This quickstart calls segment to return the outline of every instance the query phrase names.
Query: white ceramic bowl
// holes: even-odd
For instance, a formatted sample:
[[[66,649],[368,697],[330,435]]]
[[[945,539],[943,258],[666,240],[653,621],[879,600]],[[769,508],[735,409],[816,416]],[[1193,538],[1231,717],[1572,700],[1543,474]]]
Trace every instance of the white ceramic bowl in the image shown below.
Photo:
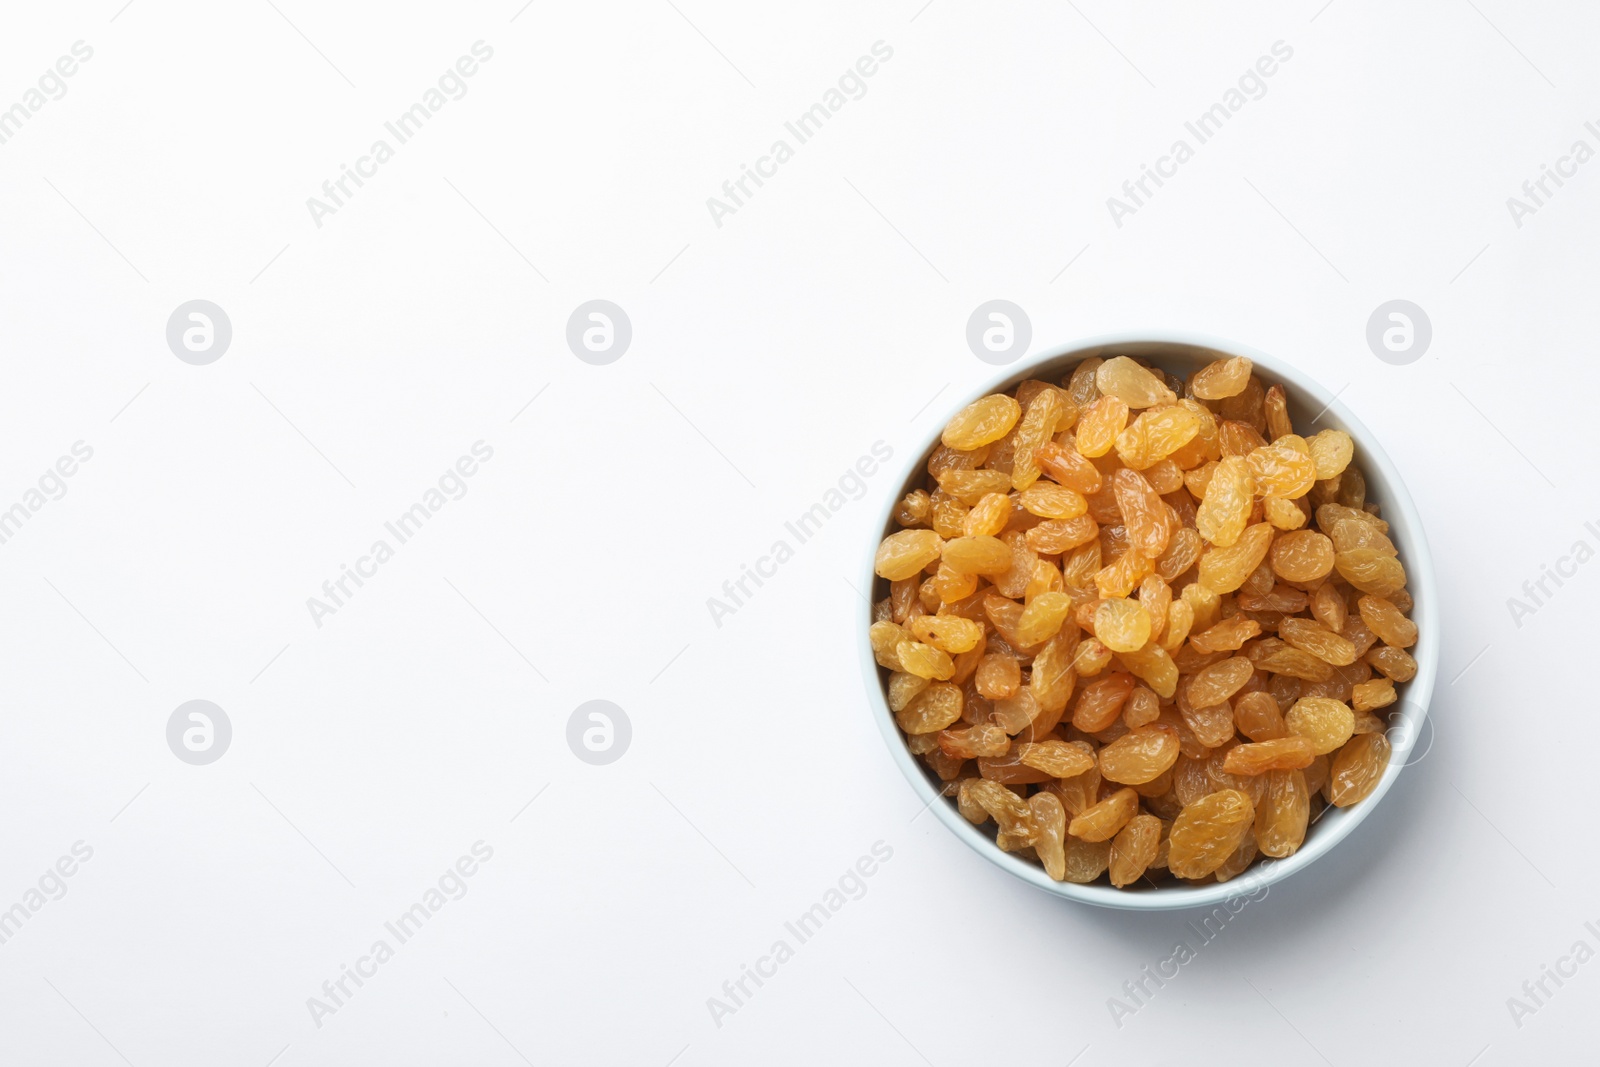
[[[993,841],[993,823],[977,828],[959,814],[953,799],[940,797],[938,778],[909,751],[886,700],[887,671],[877,666],[869,645],[870,607],[860,611],[858,646],[871,708],[892,756],[923,803],[953,833],[983,857],[1026,882],[1054,895],[1095,905],[1133,910],[1168,910],[1210,906],[1260,890],[1309,866],[1352,832],[1382,800],[1413,753],[1432,693],[1439,659],[1440,630],[1432,561],[1419,517],[1401,479],[1378,440],[1329,391],[1290,364],[1243,345],[1194,334],[1155,332],[1090,338],[1016,364],[954,404],[935,421],[936,412],[920,423],[929,435],[927,447],[913,455],[883,503],[877,538],[864,548],[864,580],[875,601],[887,595],[887,582],[874,575],[874,560],[878,539],[898,529],[891,516],[902,495],[922,485],[927,461],[947,420],[972,401],[1032,378],[1060,382],[1078,362],[1093,356],[1128,355],[1148,360],[1184,378],[1197,367],[1220,358],[1241,355],[1253,360],[1256,375],[1268,386],[1282,383],[1288,392],[1290,414],[1296,429],[1306,435],[1328,427],[1344,430],[1355,442],[1355,460],[1367,479],[1367,499],[1378,502],[1407,573],[1420,638],[1411,651],[1419,664],[1415,679],[1399,687],[1388,736],[1393,750],[1389,767],[1371,795],[1353,807],[1329,810],[1311,827],[1301,848],[1289,858],[1259,862],[1228,883],[1193,886],[1178,884],[1121,889],[1105,884],[1082,885],[1051,880],[1039,865],[1000,850]]]

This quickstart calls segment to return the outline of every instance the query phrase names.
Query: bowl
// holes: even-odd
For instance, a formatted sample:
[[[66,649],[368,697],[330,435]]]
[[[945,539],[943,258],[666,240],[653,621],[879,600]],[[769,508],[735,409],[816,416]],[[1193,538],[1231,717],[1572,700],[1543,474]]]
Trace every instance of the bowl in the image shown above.
[[[882,505],[876,537],[864,552],[864,580],[875,602],[887,595],[888,583],[875,575],[874,561],[878,540],[900,528],[891,517],[899,499],[922,484],[927,462],[947,421],[972,401],[1032,378],[1060,383],[1078,362],[1094,356],[1129,355],[1184,377],[1203,364],[1233,356],[1249,357],[1264,385],[1282,384],[1289,393],[1289,412],[1297,431],[1331,427],[1348,433],[1355,443],[1355,462],[1367,478],[1367,498],[1378,503],[1406,570],[1419,637],[1411,652],[1419,665],[1415,678],[1399,686],[1387,736],[1392,746],[1390,762],[1377,786],[1365,800],[1346,808],[1328,808],[1310,828],[1300,849],[1287,858],[1259,860],[1240,876],[1225,883],[1200,885],[1174,884],[1118,889],[1109,885],[1054,882],[1039,865],[997,848],[992,822],[976,827],[960,815],[953,799],[940,796],[937,776],[909,751],[887,702],[888,671],[876,664],[867,635],[871,622],[871,606],[860,613],[858,645],[871,710],[894,759],[919,799],[945,827],[983,857],[1018,878],[1053,895],[1093,905],[1130,910],[1158,911],[1207,907],[1258,892],[1310,866],[1356,829],[1388,792],[1415,750],[1434,686],[1439,657],[1440,632],[1432,560],[1418,514],[1400,476],[1375,435],[1339,402],[1337,396],[1289,363],[1241,344],[1190,333],[1145,332],[1095,337],[1061,347],[1008,368],[948,408],[937,421],[919,421],[929,438],[927,446],[914,455]]]

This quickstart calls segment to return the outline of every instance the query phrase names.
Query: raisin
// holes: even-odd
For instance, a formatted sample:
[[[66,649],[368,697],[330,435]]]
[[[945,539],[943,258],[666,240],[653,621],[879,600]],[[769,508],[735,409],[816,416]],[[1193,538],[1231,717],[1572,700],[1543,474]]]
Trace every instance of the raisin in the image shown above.
[[[1398,648],[1406,648],[1415,643],[1418,635],[1417,627],[1388,599],[1367,595],[1359,598],[1357,605],[1361,619],[1367,626],[1384,644]]]
[[[1134,652],[1117,653],[1118,657],[1131,673],[1143,681],[1162,698],[1171,698],[1175,694],[1179,678],[1179,671],[1170,656],[1162,646],[1151,643]]]
[[[1051,482],[1038,481],[1020,492],[1018,499],[1022,507],[1031,514],[1047,519],[1062,520],[1076,519],[1087,512],[1087,502],[1083,495],[1074,490]]]
[[[1057,431],[1057,423],[1067,415],[1065,394],[1053,386],[1037,394],[1028,405],[1015,429],[1013,466],[1011,480],[1012,487],[1018,490],[1026,489],[1038,479],[1041,473],[1036,457],[1038,449],[1048,442]]]
[[[1159,403],[1174,403],[1178,398],[1158,375],[1126,356],[1118,356],[1103,362],[1096,372],[1096,384],[1101,394],[1118,398],[1131,408],[1147,408]]]
[[[882,541],[876,554],[875,567],[876,574],[891,581],[907,579],[919,574],[928,564],[940,558],[944,542],[937,532],[921,529],[908,529],[890,535]]]
[[[1196,437],[1201,427],[1201,418],[1191,410],[1174,404],[1151,409],[1140,414],[1117,436],[1114,443],[1118,456],[1128,469],[1143,471],[1166,459]],[[1174,464],[1174,474],[1181,479],[1181,474]]]
[[[1141,814],[1133,817],[1112,839],[1109,860],[1110,879],[1113,886],[1120,888],[1133,883],[1140,879],[1156,858],[1161,838],[1161,822],[1155,815]]]
[[[1417,664],[1414,658],[1401,649],[1385,646],[1381,646],[1367,653],[1366,658],[1370,665],[1394,682],[1405,682],[1411,680],[1417,672]]]
[[[1353,457],[1354,448],[1352,439],[1344,431],[1325,429],[1307,441],[1309,452],[1314,464],[1316,480],[1323,481],[1339,477],[1345,470]]]
[[[1112,483],[1118,505],[1126,527],[1131,547],[1148,559],[1158,559],[1166,549],[1170,536],[1170,531],[1167,506],[1149,483],[1139,472],[1125,468],[1114,472]]]
[[[1325,792],[1328,802],[1337,807],[1347,807],[1364,799],[1371,793],[1381,779],[1389,761],[1390,745],[1383,733],[1367,733],[1354,736],[1341,748],[1333,759]]]
[[[1072,598],[1064,592],[1045,592],[1037,595],[1025,607],[1016,625],[1016,636],[1027,646],[1041,644],[1053,637],[1059,632],[1074,607]]]
[[[1013,656],[997,653],[985,654],[979,663],[974,678],[978,692],[988,700],[997,700],[1012,696],[1021,685],[1021,669],[1018,660]]]
[[[1291,442],[1300,440],[1293,435],[1289,435],[1269,445],[1255,449],[1246,456],[1255,484],[1256,492],[1263,497],[1298,498],[1309,492],[1316,479],[1316,467],[1310,455],[1295,448]]]
[[[1170,538],[1166,551],[1156,560],[1155,569],[1167,582],[1174,582],[1199,560],[1203,547],[1203,540],[1195,529],[1183,528],[1175,531]]]
[[[1108,866],[1111,847],[1111,841],[1089,842],[1069,836],[1066,848],[1066,859],[1065,882],[1086,883],[1092,882],[1105,872]]]
[[[999,440],[1009,432],[1021,416],[1021,407],[1015,399],[1003,394],[992,394],[977,401],[962,410],[945,427],[941,439],[944,445],[952,449],[970,450]]]
[[[1194,647],[1202,652],[1237,651],[1247,641],[1261,634],[1260,623],[1241,615],[1237,615],[1222,620],[1203,632],[1189,638]]]
[[[1086,515],[1067,520],[1047,520],[1026,531],[1025,537],[1027,545],[1037,553],[1048,555],[1060,555],[1097,539],[1099,532],[1099,525],[1092,517]]]
[[[1014,562],[1012,548],[995,536],[967,537],[954,538],[944,544],[942,562],[958,573],[991,576],[1004,574],[1012,569]]]
[[[1116,437],[1126,426],[1130,407],[1118,397],[1104,396],[1091,405],[1080,418],[1076,433],[1075,446],[1078,452],[1084,456],[1092,458],[1106,455],[1113,447]]]
[[[1309,765],[1317,754],[1309,740],[1299,736],[1290,736],[1272,740],[1239,745],[1229,750],[1224,763],[1224,770],[1231,774],[1246,775],[1257,775],[1270,771],[1301,769]]]
[[[1171,827],[1168,868],[1177,877],[1197,879],[1212,873],[1232,855],[1251,828],[1254,818],[1254,806],[1249,796],[1235,789],[1224,789],[1207,795],[1184,807]]]
[[[905,640],[896,647],[896,656],[904,671],[926,678],[946,681],[954,675],[954,663],[948,653],[919,641]]]
[[[1096,466],[1073,446],[1051,440],[1041,447],[1036,454],[1036,462],[1044,475],[1060,485],[1086,496],[1100,491],[1102,487],[1102,477]]]
[[[1068,825],[1068,833],[1073,837],[1090,842],[1108,841],[1139,811],[1139,797],[1135,790],[1128,788],[1120,788],[1074,817]]]
[[[1229,699],[1243,687],[1255,670],[1255,666],[1248,657],[1236,656],[1212,665],[1199,672],[1188,684],[1186,691],[1186,699],[1192,706],[1200,707],[1218,704]]]
[[[1058,797],[1048,792],[1039,792],[1028,798],[1028,805],[1036,831],[1033,846],[1046,873],[1054,880],[1061,881],[1066,878],[1066,832],[1067,822],[1064,808]]]
[[[897,723],[903,731],[909,734],[935,733],[948,727],[961,718],[963,700],[960,688],[949,683],[937,682],[931,684],[914,698],[896,717]]]
[[[1203,400],[1220,400],[1237,395],[1245,390],[1249,382],[1253,368],[1252,361],[1243,357],[1233,357],[1228,359],[1215,361],[1196,371],[1191,380],[1192,395]]]
[[[1198,534],[1216,547],[1227,547],[1236,544],[1247,525],[1255,492],[1254,478],[1250,465],[1242,458],[1230,456],[1217,463],[1203,487],[1203,495],[1195,518]]]
[[[1397,698],[1393,680],[1385,677],[1354,685],[1352,691],[1352,708],[1359,712],[1376,710],[1394,703]]]
[[[1307,738],[1317,755],[1328,754],[1338,749],[1350,739],[1354,728],[1354,715],[1351,709],[1342,702],[1328,698],[1306,697],[1297,701],[1284,717],[1289,733]]]
[[[1010,748],[1010,739],[997,724],[977,724],[960,729],[946,729],[936,734],[938,746],[946,755],[964,759],[1003,756]]]
[[[1231,592],[1239,588],[1266,556],[1274,531],[1269,523],[1257,523],[1246,528],[1236,543],[1228,547],[1213,547],[1204,553],[1199,562],[1199,582],[1217,594]]]
[[[1308,825],[1311,790],[1302,769],[1269,771],[1266,795],[1258,808],[1253,830],[1261,854],[1276,858],[1287,857],[1297,851],[1304,839]]]
[[[976,622],[954,615],[930,616],[924,615],[911,620],[908,629],[919,641],[951,654],[966,652],[976,646],[983,636],[983,630]]]
[[[1266,431],[1272,440],[1291,434],[1294,430],[1287,409],[1287,398],[1285,389],[1280,385],[1275,385],[1266,392],[1264,399],[1264,413],[1266,421]]]
[[[1117,671],[1087,686],[1080,695],[1073,712],[1072,721],[1074,726],[1087,733],[1096,733],[1109,727],[1116,719],[1124,703],[1136,685],[1133,676],[1125,672]]]
[[[1279,636],[1292,647],[1299,649],[1335,666],[1346,666],[1354,663],[1357,657],[1354,644],[1343,636],[1332,631],[1319,622],[1309,619],[1295,617],[1282,619],[1278,628]]]
[[[1239,732],[1253,742],[1263,742],[1285,737],[1288,731],[1277,701],[1268,690],[1241,694],[1234,703],[1234,718]]]
[[[1171,768],[1179,756],[1179,744],[1176,731],[1170,727],[1155,725],[1136,728],[1101,749],[1099,755],[1099,767],[1103,779],[1126,785],[1141,785],[1152,781]]]
[[[1093,630],[1096,637],[1113,652],[1132,652],[1142,647],[1151,639],[1152,621],[1147,608],[1139,601],[1120,598],[1101,600],[1093,615]]]
[[[1324,534],[1309,529],[1285,533],[1276,538],[1271,547],[1270,560],[1273,572],[1286,581],[1305,583],[1315,582],[1331,573],[1336,562],[1333,542]]]
[[[1020,759],[1025,765],[1044,771],[1054,778],[1069,778],[1078,776],[1096,765],[1095,757],[1086,751],[1087,746],[1052,739],[1034,743],[1027,743],[1020,746]]]

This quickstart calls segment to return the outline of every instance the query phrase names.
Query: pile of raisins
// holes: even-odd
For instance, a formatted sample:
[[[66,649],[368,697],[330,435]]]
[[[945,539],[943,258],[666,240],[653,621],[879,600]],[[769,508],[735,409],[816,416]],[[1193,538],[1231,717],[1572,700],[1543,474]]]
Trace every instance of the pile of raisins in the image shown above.
[[[1265,388],[1244,357],[1213,361],[1184,381],[1125,356],[1085,359],[1060,386],[1036,379],[970,404],[950,421],[927,465],[927,483],[903,498],[875,562],[888,594],[874,604],[870,639],[899,728],[972,824],[995,823],[997,847],[1036,860],[1054,880],[1089,883],[1108,873],[1111,884],[1227,881],[1261,858],[1293,855],[1324,807],[1356,805],[1373,791],[1390,761],[1385,709],[1417,671],[1405,571],[1343,431],[1326,428],[1308,439],[1293,432],[1283,387]]]

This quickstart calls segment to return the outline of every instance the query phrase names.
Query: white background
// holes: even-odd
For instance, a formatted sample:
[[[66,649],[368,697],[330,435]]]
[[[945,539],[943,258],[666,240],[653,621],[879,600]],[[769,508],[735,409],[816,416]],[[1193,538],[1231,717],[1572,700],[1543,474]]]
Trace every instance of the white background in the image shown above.
[[[78,39],[95,55],[0,151],[1,509],[81,439],[95,455],[0,551],[4,670],[0,675],[0,909],[81,839],[95,854],[0,950],[0,1063],[108,1065],[933,1063],[1477,1063],[1571,1062],[1589,1056],[1600,963],[1590,963],[1518,1027],[1506,1003],[1600,919],[1593,899],[1593,567],[1516,626],[1505,603],[1600,518],[1593,488],[1596,162],[1517,228],[1505,202],[1600,118],[1592,51],[1600,16],[1582,4],[1449,0],[1204,4],[828,2],[779,9],[727,2],[368,4],[102,0],[9,6],[0,39],[0,108],[15,102]],[[1052,900],[985,864],[918,808],[867,715],[857,663],[854,582],[890,485],[882,474],[720,629],[705,606],[877,441],[913,453],[991,370],[965,348],[967,315],[997,296],[1028,310],[1038,350],[1109,329],[1190,328],[1260,346],[1319,377],[1387,444],[1428,525],[1447,622],[1431,747],[1350,841],[1246,911],[1144,1008],[1115,1026],[1106,1000],[1185,935],[1185,915],[1112,913]],[[715,226],[704,204],[881,39],[894,59],[737,214]],[[894,850],[867,888],[720,1028],[705,1004],[880,839]],[[1105,204],[1280,39],[1294,57],[1145,207],[1115,227]],[[314,625],[306,602],[481,439],[495,458],[336,614]],[[481,38],[495,57],[321,229],[305,204]],[[480,839],[494,859],[336,1014],[314,1025],[307,1002]],[[1409,367],[1380,363],[1363,340],[1371,310],[1392,297],[1417,301],[1433,319],[1433,347]],[[568,715],[589,699],[615,700],[633,721],[632,747],[609,767],[580,763],[565,742]],[[568,314],[593,297],[625,307],[635,339],[614,365],[586,366],[565,347]],[[195,297],[225,308],[235,340],[219,362],[190,367],[166,348],[167,316]],[[172,709],[200,697],[227,710],[233,746],[209,767],[180,763],[164,740]]]

